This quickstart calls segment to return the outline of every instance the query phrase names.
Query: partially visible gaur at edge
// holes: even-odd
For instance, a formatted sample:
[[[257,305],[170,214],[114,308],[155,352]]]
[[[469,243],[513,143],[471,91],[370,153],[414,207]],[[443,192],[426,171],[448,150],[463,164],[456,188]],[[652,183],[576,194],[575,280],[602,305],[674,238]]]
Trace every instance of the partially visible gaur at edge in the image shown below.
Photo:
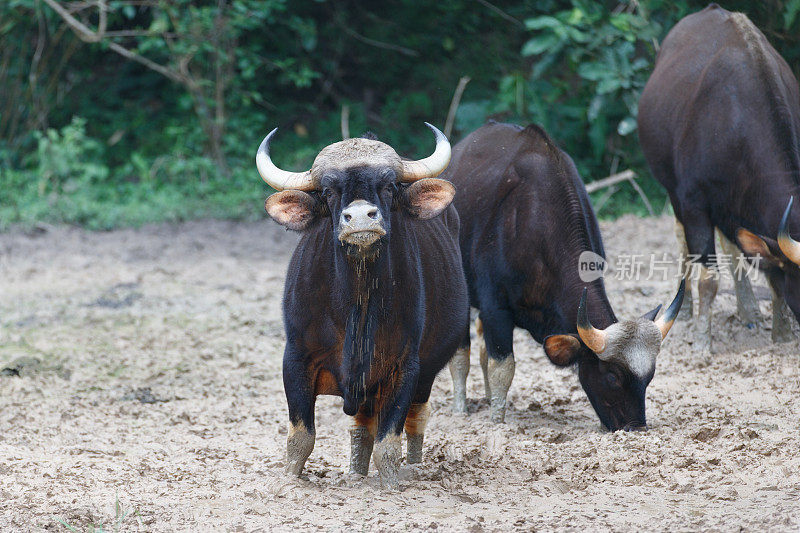
[[[655,178],[667,189],[676,217],[676,226],[684,264],[688,253],[698,256],[700,262],[698,345],[708,354],[712,348],[711,306],[719,283],[710,268],[714,263],[714,227],[729,241],[736,241],[746,254],[760,255],[773,291],[773,341],[791,340],[791,319],[785,304],[800,318],[800,245],[789,236],[789,230],[800,231],[800,211],[791,209],[791,196],[800,193],[800,95],[796,79],[785,61],[747,17],[712,4],[705,9],[682,19],[664,39],[654,69],[639,102],[638,127],[642,149]],[[760,314],[747,279],[735,275],[739,309],[745,322],[754,323]],[[686,312],[691,316],[691,290],[687,297]]]
[[[435,178],[450,160],[450,146],[443,134],[429,124],[436,136],[436,149],[430,157],[417,161],[403,161],[391,147],[372,138],[347,139],[322,149],[308,172],[293,173],[278,169],[269,158],[269,146],[275,130],[266,137],[257,152],[257,165],[262,178],[279,192],[267,198],[266,209],[275,221],[303,234],[288,267],[283,304],[286,342],[283,364],[283,375],[291,425],[287,443],[287,472],[299,475],[315,444],[314,399],[321,393],[343,397],[345,414],[355,417],[351,437],[351,472],[366,475],[372,456],[384,487],[397,488],[403,428],[408,436],[408,463],[421,462],[423,435],[428,415],[428,400],[434,379],[469,335],[468,300],[457,241],[459,218],[451,202],[455,191],[451,183]]]
[[[454,146],[452,162],[443,175],[457,186],[455,204],[461,217],[460,246],[472,305],[480,310],[478,328],[481,345],[480,359],[492,421],[504,421],[507,394],[516,368],[511,337],[515,326],[527,329],[536,341],[543,344],[550,361],[559,366],[577,365],[579,380],[604,426],[611,430],[645,428],[645,391],[655,372],[656,355],[681,305],[684,282],[664,315],[655,321],[660,306],[638,319],[618,322],[606,295],[602,278],[586,284],[579,278],[579,257],[585,250],[604,256],[599,228],[583,184],[570,157],[558,148],[539,126],[522,127],[492,123],[479,129]],[[454,410],[466,412],[466,380],[469,366],[468,351],[459,352],[450,364],[454,385]]]

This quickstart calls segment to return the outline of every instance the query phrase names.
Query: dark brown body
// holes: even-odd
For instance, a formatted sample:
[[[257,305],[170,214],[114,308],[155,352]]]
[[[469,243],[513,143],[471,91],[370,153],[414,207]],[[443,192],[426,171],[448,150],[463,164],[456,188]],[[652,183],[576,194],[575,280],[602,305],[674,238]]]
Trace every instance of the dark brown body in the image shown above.
[[[370,413],[388,409],[386,402],[403,380],[403,366],[409,358],[418,359],[419,375],[413,386],[413,403],[427,402],[434,379],[463,340],[467,319],[467,304],[464,280],[460,273],[460,256],[457,243],[459,223],[455,209],[451,206],[437,218],[430,220],[414,220],[397,211],[393,211],[392,238],[379,261],[387,268],[377,270],[372,286],[358,288],[338,261],[348,261],[335,241],[332,224],[326,218],[304,233],[289,265],[284,302],[286,330],[289,340],[285,363],[303,366],[302,378],[315,395],[327,394],[345,397],[350,379],[362,377],[346,372],[348,366],[343,359],[345,338],[349,319],[359,298],[370,292],[369,298],[383,303],[368,319],[376,322],[374,357],[365,376],[365,396],[346,408],[352,415],[354,407]],[[289,372],[287,391],[299,386],[298,377]]]
[[[472,306],[478,308],[488,357],[482,362],[494,420],[503,421],[505,406],[505,394],[513,376],[513,328],[527,329],[536,341],[542,343],[551,335],[576,333],[577,314],[582,292],[586,287],[589,318],[595,327],[603,329],[617,322],[605,292],[602,277],[586,284],[580,279],[578,267],[580,254],[586,250],[604,257],[600,232],[583,183],[571,159],[537,126],[520,127],[515,125],[492,123],[478,129],[455,146],[451,163],[443,175],[455,184],[457,192],[454,202],[461,217],[460,239],[462,258]],[[550,357],[552,362],[562,366],[577,364],[580,381],[603,424],[611,430],[645,426],[645,389],[653,374],[635,376],[620,364],[602,361],[585,345],[580,344],[568,357]],[[497,387],[504,388],[501,398]]]

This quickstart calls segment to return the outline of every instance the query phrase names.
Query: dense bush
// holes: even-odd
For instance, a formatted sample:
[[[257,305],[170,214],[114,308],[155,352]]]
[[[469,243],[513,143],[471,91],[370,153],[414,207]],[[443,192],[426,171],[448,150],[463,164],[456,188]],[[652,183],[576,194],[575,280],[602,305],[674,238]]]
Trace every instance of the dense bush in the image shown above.
[[[418,158],[432,148],[423,119],[443,126],[458,79],[469,76],[451,137],[454,142],[489,118],[542,124],[575,161],[587,182],[632,167],[657,210],[665,203],[662,189],[650,178],[638,147],[635,129],[636,102],[653,64],[658,43],[678,19],[705,6],[705,2],[653,0],[602,2],[588,0],[442,1],[391,0],[380,3],[320,0],[107,0],[99,3],[56,0],[8,0],[0,4],[0,225],[46,221],[78,223],[95,229],[204,216],[259,217],[266,190],[254,170],[252,155],[262,136],[275,125],[281,128],[275,147],[275,161],[292,170],[307,167],[320,147],[341,138],[341,113],[347,108],[351,135],[370,129],[405,155]],[[746,12],[797,71],[800,60],[800,0],[754,2],[723,2],[725,7]],[[626,184],[603,207],[602,215],[644,211],[643,203]]]

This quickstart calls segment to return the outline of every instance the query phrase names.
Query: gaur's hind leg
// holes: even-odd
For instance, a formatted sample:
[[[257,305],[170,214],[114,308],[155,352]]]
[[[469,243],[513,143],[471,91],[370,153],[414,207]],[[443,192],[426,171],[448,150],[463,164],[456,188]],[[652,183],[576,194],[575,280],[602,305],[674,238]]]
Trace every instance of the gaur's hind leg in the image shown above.
[[[376,429],[376,421],[370,409],[362,407],[354,418],[354,425],[350,430],[351,448],[350,473],[366,476],[368,473],[369,464],[372,454]]]
[[[754,295],[750,280],[744,271],[736,268],[741,253],[737,246],[730,241],[723,235],[721,231],[717,230],[720,246],[722,253],[729,257],[728,265],[734,282],[737,304],[737,313],[739,317],[745,324],[749,328],[754,328],[761,319],[757,301]]]
[[[453,402],[452,409],[454,413],[467,414],[466,389],[466,382],[469,371],[470,359],[470,347],[469,328],[468,325],[461,345],[448,364],[453,384]]]
[[[287,457],[286,472],[292,475],[299,476],[314,447],[315,441],[314,411],[315,397],[312,386],[308,381],[305,366],[300,362],[289,360],[285,356],[283,368],[284,387],[288,403],[290,426],[287,441]]]
[[[430,414],[429,402],[422,403],[412,403],[405,421],[405,429],[407,440],[407,460],[408,464],[422,463],[422,452],[425,428]]]
[[[691,278],[691,270],[693,265],[690,261],[688,248],[683,225],[676,218],[675,223],[675,232],[680,251],[679,256],[679,270],[682,276]],[[692,284],[688,283],[685,291],[683,304],[678,314],[677,320],[687,321],[691,321],[693,314]]]
[[[399,489],[399,467],[402,456],[401,435],[412,400],[412,396],[416,388],[419,375],[419,360],[417,354],[413,354],[406,363],[405,367],[397,373],[396,382],[387,384],[387,393],[382,395],[375,404],[378,415],[377,435],[373,453],[373,460],[379,474],[382,487],[389,489]]]
[[[483,326],[484,340],[488,357],[486,369],[490,407],[490,416],[492,421],[498,423],[504,422],[506,407],[507,394],[514,376],[515,366],[513,351],[513,335],[514,323],[510,312],[503,310],[494,310],[486,312],[481,311],[481,321]]]

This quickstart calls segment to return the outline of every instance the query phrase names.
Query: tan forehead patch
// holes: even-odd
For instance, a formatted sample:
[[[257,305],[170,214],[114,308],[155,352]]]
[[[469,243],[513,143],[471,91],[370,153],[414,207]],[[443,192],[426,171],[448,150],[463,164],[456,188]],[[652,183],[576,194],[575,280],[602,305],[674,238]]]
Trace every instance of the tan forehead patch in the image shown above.
[[[379,166],[392,168],[400,175],[402,168],[402,163],[400,158],[393,148],[382,142],[368,139],[354,138],[334,143],[322,149],[315,159],[311,169],[311,173],[314,180],[320,180],[325,172],[331,170],[341,170],[361,166]]]

